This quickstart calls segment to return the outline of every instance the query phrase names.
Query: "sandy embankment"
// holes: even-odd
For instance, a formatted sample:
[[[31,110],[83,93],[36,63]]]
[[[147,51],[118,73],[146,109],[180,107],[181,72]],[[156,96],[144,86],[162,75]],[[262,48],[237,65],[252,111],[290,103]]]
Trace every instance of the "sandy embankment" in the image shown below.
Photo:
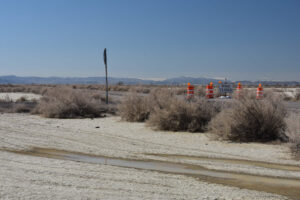
[[[240,163],[228,163],[218,160],[193,159],[188,157],[177,158],[151,155],[152,154],[173,154],[223,158],[244,159],[296,165],[300,167],[300,162],[292,159],[288,146],[282,145],[240,144],[212,141],[204,134],[181,133],[153,131],[142,123],[133,123],[121,122],[119,117],[111,117],[99,119],[48,119],[30,115],[20,114],[0,114],[0,149],[6,149],[21,150],[39,147],[65,150],[90,154],[133,159],[151,159],[175,162],[195,164],[212,169],[241,172],[251,174],[297,178],[300,178],[300,171],[275,169]],[[70,161],[16,154],[5,151],[0,151],[0,198],[5,199],[27,198],[40,199],[80,199],[84,198],[99,199],[287,199],[287,197],[274,194],[209,183],[199,179],[181,175],[169,174],[152,171],[104,165]]]

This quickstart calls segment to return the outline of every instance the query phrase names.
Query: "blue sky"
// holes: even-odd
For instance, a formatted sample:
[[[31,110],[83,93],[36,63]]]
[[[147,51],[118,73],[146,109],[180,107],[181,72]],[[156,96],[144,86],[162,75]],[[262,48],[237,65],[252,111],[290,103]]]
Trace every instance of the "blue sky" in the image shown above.
[[[104,75],[104,68],[102,58],[102,52],[104,48],[108,48],[109,74],[114,77],[165,78],[180,76],[207,77],[227,77],[233,80],[300,80],[300,1],[295,0],[146,0],[18,0],[0,0],[0,75],[39,76],[72,76],[83,77]]]

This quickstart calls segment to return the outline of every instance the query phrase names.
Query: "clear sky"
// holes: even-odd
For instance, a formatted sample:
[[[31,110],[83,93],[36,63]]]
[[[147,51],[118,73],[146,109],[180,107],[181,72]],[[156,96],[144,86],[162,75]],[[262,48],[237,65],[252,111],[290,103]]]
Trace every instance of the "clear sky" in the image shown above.
[[[102,53],[104,48],[108,48],[109,75],[116,77],[159,78],[167,78],[180,76],[207,77],[227,77],[233,80],[295,80],[300,81],[300,0],[128,0],[0,0],[0,75],[37,76],[66,76],[71,77],[104,76]]]

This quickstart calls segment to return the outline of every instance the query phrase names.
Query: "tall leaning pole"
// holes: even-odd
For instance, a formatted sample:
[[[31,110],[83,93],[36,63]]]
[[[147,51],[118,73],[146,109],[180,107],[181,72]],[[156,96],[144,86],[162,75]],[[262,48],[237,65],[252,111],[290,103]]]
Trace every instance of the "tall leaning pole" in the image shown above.
[[[105,67],[106,79],[106,104],[108,104],[108,79],[107,64],[107,58],[106,47],[104,50],[104,55],[103,53]]]

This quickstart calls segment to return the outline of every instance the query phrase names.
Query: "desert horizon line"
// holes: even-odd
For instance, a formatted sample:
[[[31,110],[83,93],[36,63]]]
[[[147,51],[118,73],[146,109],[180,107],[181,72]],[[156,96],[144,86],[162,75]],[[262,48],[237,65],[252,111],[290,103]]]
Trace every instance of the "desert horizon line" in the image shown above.
[[[242,81],[257,82],[261,81],[266,82],[270,81],[271,82],[300,82],[300,80],[288,80],[268,79],[233,79],[226,77],[205,76],[197,76],[181,75],[183,76],[163,77],[139,77],[125,76],[108,76],[109,79],[136,79],[146,81],[152,81],[157,82],[164,81],[172,79],[184,78],[199,79],[204,79],[225,80],[229,81],[234,82]],[[79,78],[77,79],[94,78],[105,78],[105,76],[104,75],[94,76],[52,76],[32,75],[20,75],[9,74],[5,75],[0,75],[0,79],[2,77],[7,77],[28,78],[42,78],[46,79],[49,78],[70,79]]]

